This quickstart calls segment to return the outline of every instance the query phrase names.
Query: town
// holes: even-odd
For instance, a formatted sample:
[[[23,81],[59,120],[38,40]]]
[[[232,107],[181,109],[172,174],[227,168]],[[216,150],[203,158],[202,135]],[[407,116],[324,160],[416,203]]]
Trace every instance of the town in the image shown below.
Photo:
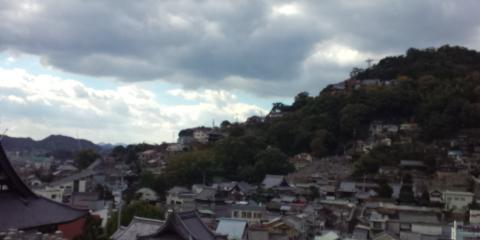
[[[338,240],[342,239],[371,240],[475,239],[479,237],[480,211],[480,131],[473,126],[478,123],[458,123],[464,127],[440,133],[430,125],[456,124],[450,121],[438,122],[423,116],[413,118],[417,114],[409,111],[410,105],[385,100],[373,110],[364,110],[359,102],[381,93],[392,94],[410,86],[415,80],[401,77],[384,80],[365,78],[361,76],[382,67],[382,62],[375,68],[363,70],[341,83],[328,86],[315,99],[301,92],[291,106],[275,103],[267,116],[253,116],[242,122],[223,121],[219,126],[189,128],[179,132],[175,143],[120,145],[95,149],[81,149],[76,154],[66,151],[51,153],[17,149],[12,137],[2,139],[0,194],[17,194],[18,197],[0,197],[0,238],[7,239],[21,238],[50,239],[96,236],[102,239],[248,239],[252,240],[289,239]],[[335,121],[336,127],[314,128],[304,141],[302,129],[309,129],[310,114],[316,101],[322,101],[320,107],[327,110],[333,100],[344,97],[357,104],[354,109],[347,101],[341,108],[339,121]],[[42,216],[33,216],[30,222],[25,220],[29,211],[45,211],[51,209]],[[409,101],[410,95],[403,91],[402,97],[394,96],[397,102]],[[409,50],[406,55],[428,53],[433,50],[416,52]],[[315,124],[323,124],[325,115],[320,114]],[[469,77],[479,81],[480,74],[474,73]],[[446,46],[434,51],[450,51],[451,47]],[[395,117],[381,117],[385,110]],[[363,116],[365,111],[376,112],[367,117]],[[422,79],[426,84],[437,79]]]

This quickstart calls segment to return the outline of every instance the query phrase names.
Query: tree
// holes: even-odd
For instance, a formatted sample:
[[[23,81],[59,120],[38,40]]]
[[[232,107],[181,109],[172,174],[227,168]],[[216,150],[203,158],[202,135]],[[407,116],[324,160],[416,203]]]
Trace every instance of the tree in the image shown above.
[[[164,174],[164,178],[158,180],[157,184],[165,185],[169,187],[175,185],[190,185],[195,183],[199,183],[204,181],[210,181],[215,173],[216,169],[212,152],[208,150],[202,151],[194,151],[183,153],[174,158],[168,165],[165,170]],[[156,185],[156,187],[163,187],[165,186]]]
[[[231,124],[228,120],[227,120],[225,120],[221,122],[220,126],[222,129],[227,128],[232,125]]]
[[[393,190],[386,180],[386,179],[383,178],[379,180],[379,185],[377,191],[377,192],[381,198],[391,198],[392,194],[393,194]]]
[[[294,100],[294,102],[291,107],[291,110],[295,110],[299,109],[308,104],[308,102],[312,100],[311,96],[310,98],[308,92],[302,92],[298,94],[297,95]]]
[[[81,235],[74,238],[74,240],[107,240],[109,235],[107,237],[101,225],[102,219],[97,216],[93,215],[88,215],[86,218]]]
[[[293,165],[289,162],[287,156],[279,149],[270,147],[258,153],[255,157],[255,174],[254,178],[253,178],[255,182],[260,182],[264,178],[266,174],[272,174],[283,175],[292,172],[294,169]]]
[[[78,168],[83,169],[87,168],[87,167],[100,157],[100,156],[96,151],[89,149],[87,150],[82,150],[77,153],[75,157],[75,163]]]
[[[421,197],[420,195],[419,203],[422,205],[429,206],[430,204],[430,194],[426,188],[422,193]]]
[[[331,133],[324,129],[320,129],[315,132],[315,135],[313,139],[310,144],[310,148],[314,156],[319,157],[323,157],[327,155],[332,152],[336,146],[336,144],[333,136]]]
[[[140,187],[145,187],[153,189],[155,185],[155,176],[152,172],[148,171],[145,171],[140,174],[140,179],[139,183]]]
[[[415,200],[415,196],[412,187],[412,185],[407,184],[403,184],[400,190],[399,197],[399,202],[404,203],[413,203]]]
[[[115,146],[112,150],[111,155],[112,156],[117,160],[123,159],[124,155],[125,157],[126,152],[126,148],[124,146],[120,145],[119,146]]]
[[[369,107],[363,104],[357,103],[352,104],[347,104],[340,112],[341,116],[340,117],[340,127],[343,133],[348,135],[346,136],[351,136],[352,133],[355,138],[356,131],[357,133],[361,126],[366,123],[369,112]]]
[[[312,201],[319,198],[320,196],[319,190],[318,188],[314,186],[310,186],[309,189],[310,193],[309,197],[310,195],[310,201]]]

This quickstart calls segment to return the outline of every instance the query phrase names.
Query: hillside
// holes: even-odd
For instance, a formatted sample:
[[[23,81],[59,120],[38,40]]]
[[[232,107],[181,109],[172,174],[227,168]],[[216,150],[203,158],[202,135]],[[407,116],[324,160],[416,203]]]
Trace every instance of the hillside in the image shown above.
[[[438,144],[455,138],[459,133],[480,128],[480,53],[461,47],[444,46],[439,48],[417,49],[409,49],[405,55],[384,58],[368,69],[354,69],[349,79],[343,82],[326,87],[316,96],[310,96],[308,92],[298,93],[292,106],[274,102],[271,113],[265,118],[253,117],[241,124],[231,124],[224,122],[221,129],[228,137],[213,144],[209,148],[191,152],[178,158],[166,171],[167,178],[186,184],[201,180],[184,176],[220,176],[235,180],[260,181],[265,174],[284,174],[293,170],[286,159],[296,154],[306,152],[318,158],[327,156],[350,154],[357,171],[363,173],[374,173],[380,165],[397,165],[401,159],[420,159],[430,166],[440,163],[445,146]],[[389,138],[388,146],[377,146],[378,139],[371,135],[372,126],[379,122],[388,126],[403,126],[402,133]],[[360,144],[372,147],[371,151],[358,151]]]
[[[90,141],[82,139],[76,139],[71,137],[59,135],[51,135],[42,140],[36,141],[30,138],[21,138],[6,136],[2,139],[2,144],[7,151],[26,151],[47,152],[70,151],[75,152],[83,149],[87,149],[100,150],[100,147]]]

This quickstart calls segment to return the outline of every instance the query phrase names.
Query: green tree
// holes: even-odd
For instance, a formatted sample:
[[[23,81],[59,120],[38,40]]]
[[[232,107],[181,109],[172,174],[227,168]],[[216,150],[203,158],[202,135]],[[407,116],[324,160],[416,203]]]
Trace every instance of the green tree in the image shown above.
[[[378,185],[377,192],[381,198],[391,198],[392,194],[393,194],[393,190],[385,178],[382,178],[378,181]]]
[[[320,129],[315,132],[315,133],[314,137],[310,144],[311,152],[312,150],[313,155],[320,158],[325,156],[333,152],[336,146],[336,142],[332,134],[326,130],[324,129]]]
[[[341,116],[340,117],[340,127],[343,133],[347,135],[347,136],[351,136],[356,137],[356,135],[359,131],[361,127],[365,124],[368,119],[369,111],[369,107],[363,104],[359,103],[352,104],[347,104],[340,112]]]
[[[415,199],[414,193],[411,185],[407,185],[403,184],[400,190],[399,197],[399,201],[402,203],[413,203]]]
[[[288,157],[278,148],[268,148],[258,153],[255,157],[255,175],[252,179],[256,182],[260,182],[264,178],[266,174],[273,174],[282,175],[287,174],[293,171],[294,169],[293,165],[288,161]]]
[[[216,168],[213,155],[211,151],[207,150],[201,151],[194,151],[183,153],[172,160],[165,169],[164,178],[158,179],[157,184],[161,183],[162,185],[169,187],[175,185],[190,185],[196,183],[200,183],[204,181],[210,181],[216,171]],[[159,185],[155,186],[158,187]]]
[[[81,169],[85,169],[86,168],[96,160],[101,157],[96,151],[89,149],[87,150],[82,150],[78,152],[75,156],[75,160],[74,160],[77,167]]]
[[[81,235],[78,236],[73,239],[75,240],[107,240],[108,238],[101,225],[102,219],[97,216],[88,215],[85,221]]]

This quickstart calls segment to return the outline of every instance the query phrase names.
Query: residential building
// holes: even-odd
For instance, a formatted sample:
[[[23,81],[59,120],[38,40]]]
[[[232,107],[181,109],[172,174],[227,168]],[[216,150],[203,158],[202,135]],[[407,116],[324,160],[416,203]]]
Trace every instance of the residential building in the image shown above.
[[[452,209],[455,211],[461,211],[466,210],[469,204],[471,204],[474,198],[474,194],[470,192],[458,191],[450,191],[448,190],[443,192],[443,199],[445,202],[445,209]]]
[[[153,202],[158,201],[159,198],[157,194],[154,190],[144,187],[146,188],[141,188],[135,192],[137,196],[140,200]]]
[[[232,219],[224,218],[220,218],[217,226],[215,231],[220,234],[225,235],[226,235],[229,240],[245,240],[247,239],[248,227],[248,222],[244,220]]]
[[[256,204],[251,203],[247,204],[237,204],[231,205],[231,217],[232,219],[236,219],[245,220],[250,223],[260,223],[262,219],[264,219],[266,211],[266,210],[265,206],[258,205]]]

